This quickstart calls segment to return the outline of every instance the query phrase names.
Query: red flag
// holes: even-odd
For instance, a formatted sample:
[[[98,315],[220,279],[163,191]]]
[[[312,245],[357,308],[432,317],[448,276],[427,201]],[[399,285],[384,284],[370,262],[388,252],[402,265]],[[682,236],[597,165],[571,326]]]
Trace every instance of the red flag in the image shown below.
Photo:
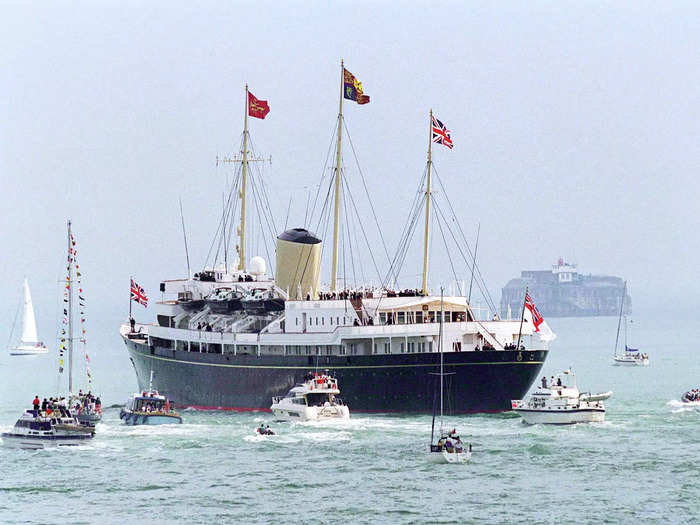
[[[539,332],[539,326],[543,323],[544,319],[543,318],[537,309],[529,294],[526,291],[525,302],[525,306],[530,312],[532,316],[532,321],[535,328],[535,332]]]
[[[252,93],[248,92],[248,108],[249,116],[261,119],[264,119],[270,111],[269,103],[265,100],[260,100],[255,97]]]

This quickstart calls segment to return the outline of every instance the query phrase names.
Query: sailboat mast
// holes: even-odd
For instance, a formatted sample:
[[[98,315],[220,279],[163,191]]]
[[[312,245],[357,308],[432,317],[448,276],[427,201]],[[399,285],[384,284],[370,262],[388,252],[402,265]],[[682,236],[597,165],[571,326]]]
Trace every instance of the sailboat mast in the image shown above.
[[[423,265],[422,284],[422,289],[423,295],[428,295],[428,287],[427,283],[428,275],[429,233],[430,209],[431,187],[432,144],[432,122],[433,114],[431,108],[429,119],[429,142],[427,160],[427,172],[426,195],[426,203],[425,207],[426,211],[425,220]]]
[[[443,293],[443,289],[441,286],[440,297],[440,316],[439,339],[440,365],[440,427],[442,433],[443,423],[443,391],[444,371],[443,348],[443,324],[444,312]]]
[[[624,283],[620,309],[620,313],[619,313],[617,330],[616,339],[613,356],[615,357],[617,354],[617,348],[619,340],[620,330],[620,326],[622,318],[626,293],[626,280]]]
[[[332,268],[331,273],[331,292],[336,291],[337,271],[339,243],[340,210],[341,176],[341,163],[342,141],[343,110],[344,86],[344,62],[341,58],[340,96],[339,105],[336,157],[335,176],[334,220],[333,241]]]
[[[241,220],[239,230],[239,263],[238,270],[245,271],[245,233],[246,211],[246,191],[248,164],[248,125],[249,99],[248,84],[246,84],[245,91],[245,106],[244,129],[243,143],[242,166],[241,191],[240,197],[241,199]]]
[[[67,224],[68,261],[67,270],[68,308],[67,306],[68,318],[68,335],[67,339],[68,347],[68,395],[72,394],[73,380],[73,317],[72,313],[73,301],[73,281],[72,277],[73,261],[72,235],[71,230],[71,221],[69,220]]]

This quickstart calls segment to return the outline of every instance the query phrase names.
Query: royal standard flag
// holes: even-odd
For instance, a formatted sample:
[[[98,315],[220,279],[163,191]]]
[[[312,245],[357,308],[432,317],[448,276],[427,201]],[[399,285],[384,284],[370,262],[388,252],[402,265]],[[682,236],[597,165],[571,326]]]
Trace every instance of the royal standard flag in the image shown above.
[[[344,98],[355,101],[359,104],[366,104],[370,102],[370,96],[363,93],[362,84],[355,76],[346,69],[343,70],[344,76]]]

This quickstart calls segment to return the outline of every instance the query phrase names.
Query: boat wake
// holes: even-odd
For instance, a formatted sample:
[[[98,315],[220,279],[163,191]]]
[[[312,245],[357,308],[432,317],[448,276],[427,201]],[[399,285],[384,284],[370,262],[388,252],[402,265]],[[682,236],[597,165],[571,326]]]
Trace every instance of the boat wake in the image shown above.
[[[667,402],[667,406],[672,407],[672,413],[676,413],[691,412],[695,410],[700,410],[700,402],[686,403],[679,400],[671,400]]]

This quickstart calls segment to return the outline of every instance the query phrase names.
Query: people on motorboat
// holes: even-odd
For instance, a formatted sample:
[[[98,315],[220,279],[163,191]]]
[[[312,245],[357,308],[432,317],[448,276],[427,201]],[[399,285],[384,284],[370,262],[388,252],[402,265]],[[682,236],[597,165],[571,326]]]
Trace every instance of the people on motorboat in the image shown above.
[[[688,391],[682,397],[682,401],[685,402],[699,402],[700,400],[700,389],[696,388]]]
[[[261,424],[257,429],[257,433],[263,435],[275,435],[274,431],[272,431],[268,425]]]

